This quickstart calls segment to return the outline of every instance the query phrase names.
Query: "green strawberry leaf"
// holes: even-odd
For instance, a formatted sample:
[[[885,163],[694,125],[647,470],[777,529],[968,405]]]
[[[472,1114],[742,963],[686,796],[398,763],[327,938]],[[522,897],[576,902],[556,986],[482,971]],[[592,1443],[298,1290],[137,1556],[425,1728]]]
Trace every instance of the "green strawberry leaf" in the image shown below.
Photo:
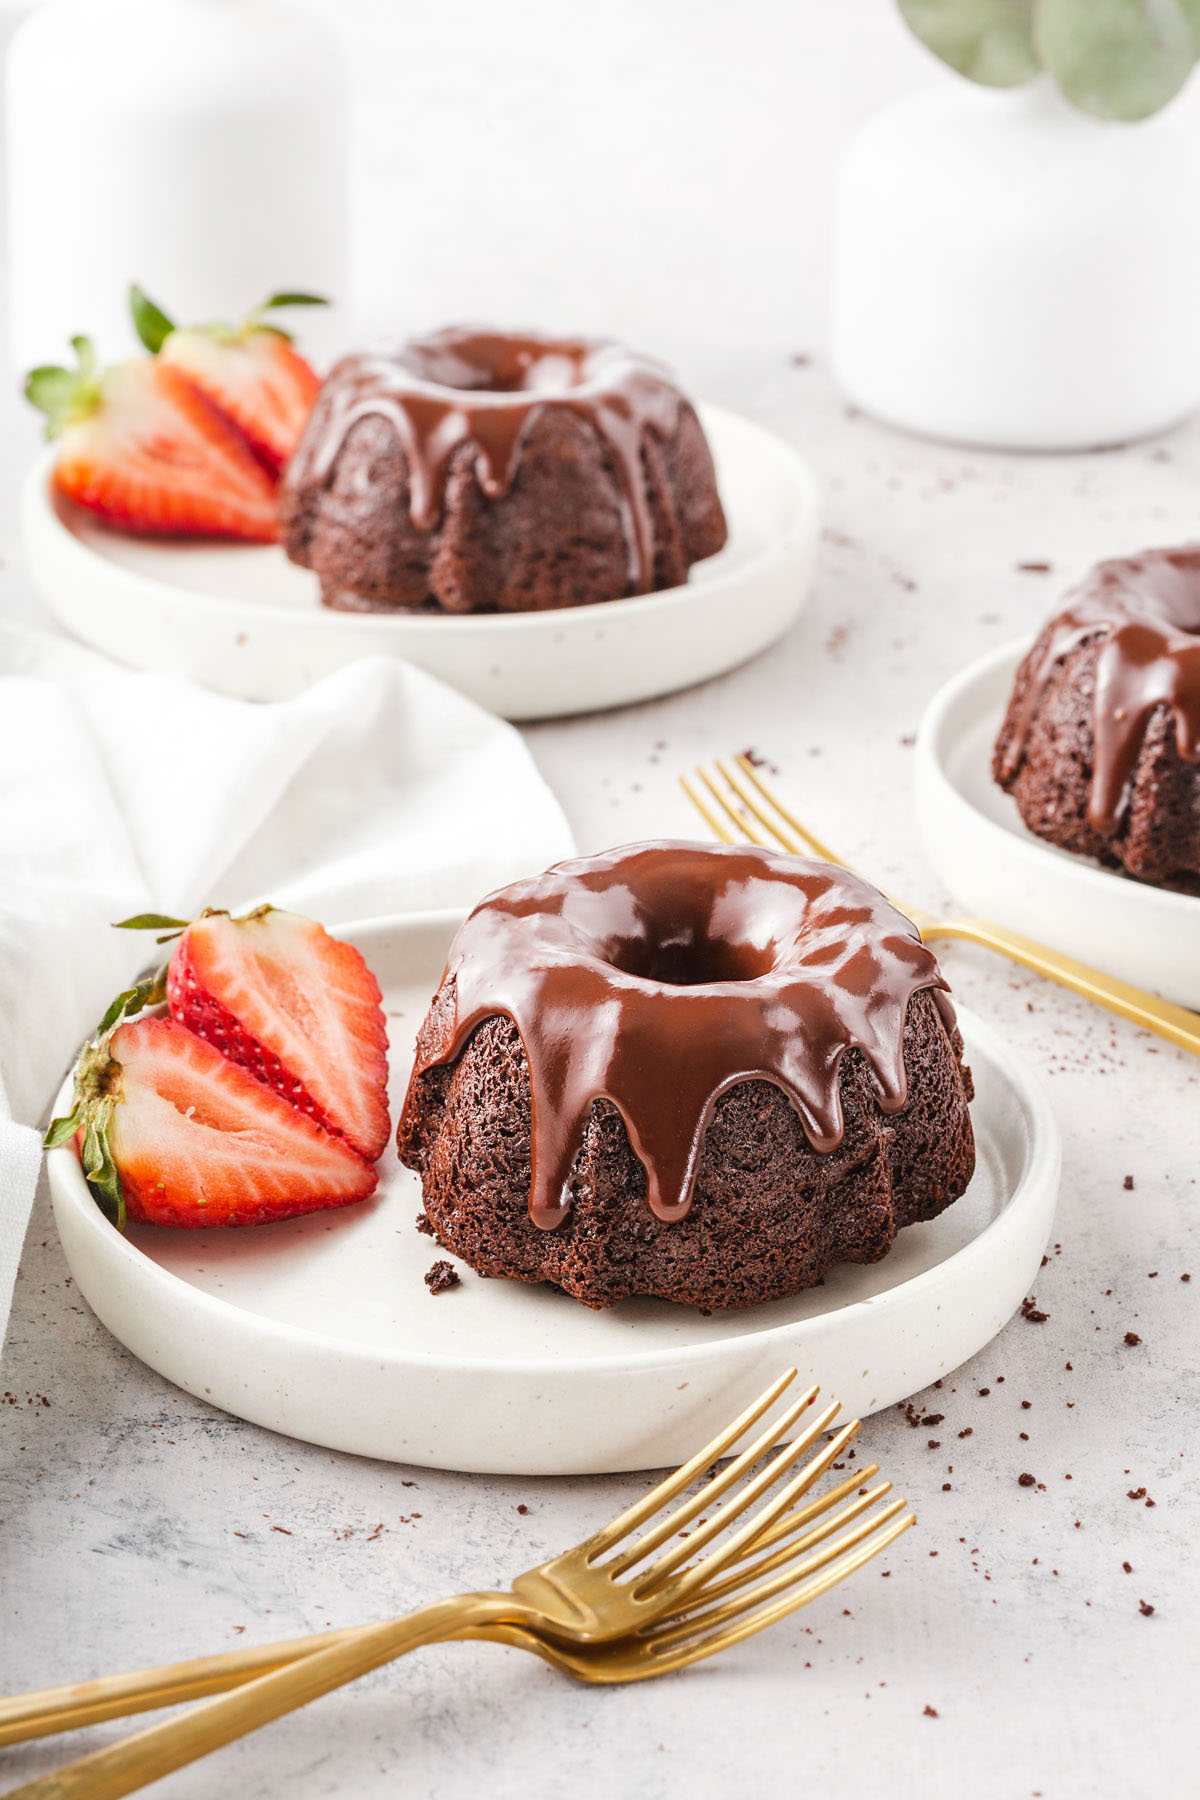
[[[1033,37],[1034,0],[898,0],[899,10],[912,31],[940,59],[973,82],[1000,88],[1015,86],[1034,78],[1040,68]]]
[[[1104,120],[1137,121],[1157,112],[1182,88],[1198,59],[1197,24],[1200,8],[1177,0],[1037,0],[1035,27],[1037,50],[1066,97],[1083,111]]]
[[[90,382],[95,376],[97,371],[97,359],[94,344],[86,335],[75,335],[69,340],[76,354],[78,365],[78,375],[81,380]]]
[[[117,996],[110,1005],[99,1024],[96,1035],[101,1038],[123,1019],[135,1015],[151,1005],[161,1004],[166,998],[166,964],[160,969]]]
[[[131,284],[129,291],[130,310],[137,335],[144,348],[154,356],[160,351],[165,341],[175,328],[173,321],[135,284]]]
[[[124,1231],[126,1220],[126,1204],[120,1177],[112,1158],[108,1143],[107,1132],[113,1109],[112,1099],[99,1100],[88,1112],[82,1151],[82,1165],[89,1188],[101,1209],[119,1231]]]
[[[132,916],[121,921],[113,922],[113,928],[136,930],[148,929],[161,930],[184,930],[192,922],[157,913],[145,913]]]
[[[278,308],[298,306],[329,306],[332,302],[326,297],[300,291],[280,291],[271,295],[257,311],[263,312]]]
[[[48,1149],[56,1148],[72,1140],[79,1128],[81,1121],[80,1107],[76,1105],[70,1113],[52,1120],[43,1140],[43,1146]]]
[[[101,389],[93,344],[85,337],[76,337],[71,340],[77,359],[77,369],[71,370],[60,365],[41,365],[29,371],[24,384],[24,393],[29,402],[48,416],[44,434],[51,440],[59,436],[70,425],[88,417],[100,403]]]

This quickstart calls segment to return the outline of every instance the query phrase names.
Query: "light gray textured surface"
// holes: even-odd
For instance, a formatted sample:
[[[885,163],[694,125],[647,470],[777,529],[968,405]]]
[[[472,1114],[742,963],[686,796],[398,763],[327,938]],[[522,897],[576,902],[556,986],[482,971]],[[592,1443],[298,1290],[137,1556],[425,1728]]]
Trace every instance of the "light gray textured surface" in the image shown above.
[[[693,388],[768,423],[811,455],[826,485],[828,525],[814,606],[787,642],[752,665],[689,695],[612,715],[534,728],[528,738],[587,850],[645,835],[695,831],[673,777],[698,757],[751,745],[771,756],[796,807],[869,874],[926,904],[942,903],[914,833],[909,740],[933,688],[968,659],[1037,623],[1067,579],[1096,555],[1195,536],[1200,508],[1200,424],[1153,444],[1093,457],[1010,459],[918,444],[847,416],[822,367],[822,237],[830,169],[854,119],[925,71],[884,4],[650,4],[402,9],[350,0],[336,11],[361,29],[361,266],[375,291],[370,313],[408,327],[466,314],[611,328],[678,358]],[[733,1790],[1020,1800],[1194,1793],[1197,1355],[1198,1064],[985,956],[951,945],[949,978],[1041,1070],[1065,1132],[1066,1168],[1053,1254],[1036,1287],[1044,1324],[1015,1320],[987,1352],[917,1404],[942,1422],[912,1429],[897,1412],[867,1422],[862,1445],[917,1507],[920,1526],[848,1588],[717,1664],[631,1691],[583,1692],[515,1653],[468,1645],[427,1651],[161,1785],[176,1800],[225,1789],[245,1800],[542,1794],[715,1797]],[[410,1471],[333,1456],[241,1425],[174,1391],[115,1346],[72,1293],[43,1198],[31,1231],[0,1381],[0,1683],[18,1689],[371,1617],[507,1575],[584,1534],[640,1489],[642,1480],[509,1481]],[[8,411],[0,500],[5,614],[33,619],[13,535],[13,493],[35,433]],[[5,1786],[52,1765],[80,1738],[0,1753]]]

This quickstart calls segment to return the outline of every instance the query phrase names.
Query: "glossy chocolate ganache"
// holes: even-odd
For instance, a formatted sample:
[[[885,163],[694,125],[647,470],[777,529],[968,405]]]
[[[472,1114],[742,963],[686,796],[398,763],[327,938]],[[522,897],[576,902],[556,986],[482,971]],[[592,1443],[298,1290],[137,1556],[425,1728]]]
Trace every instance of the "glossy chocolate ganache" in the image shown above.
[[[548,1232],[569,1214],[571,1172],[597,1098],[616,1106],[646,1177],[646,1204],[659,1222],[681,1221],[689,1213],[697,1161],[715,1104],[735,1084],[766,1080],[790,1100],[812,1150],[830,1154],[842,1144],[844,1128],[839,1072],[846,1051],[861,1052],[883,1113],[902,1112],[908,1093],[903,1041],[910,1000],[920,990],[930,990],[947,1028],[954,1020],[937,962],[910,922],[865,881],[842,869],[764,851],[654,842],[564,864],[491,895],[471,914],[454,940],[438,997],[423,1027],[399,1136],[402,1145],[414,1135],[408,1116],[425,1072],[458,1059],[481,1022],[501,1015],[515,1024],[529,1069],[532,1123],[529,1219]]]
[[[1178,757],[1185,763],[1200,764],[1200,544],[1101,562],[1067,598],[1067,608],[1045,628],[1018,678],[1018,693],[996,750],[995,773],[1002,786],[1011,787],[1020,773],[1046,691],[1067,658],[1085,646],[1097,645],[1091,717],[1094,740],[1086,815],[1089,827],[1102,837],[1112,837],[1122,826],[1139,757],[1153,718],[1160,708],[1170,712]]]
[[[450,327],[389,354],[359,353],[340,360],[327,380],[328,403],[314,421],[315,439],[302,445],[299,476],[318,485],[328,480],[348,433],[361,418],[380,416],[394,429],[407,457],[410,522],[421,532],[430,532],[442,516],[451,464],[464,444],[474,448],[476,476],[484,495],[493,500],[509,495],[518,471],[522,447],[534,420],[549,407],[582,417],[603,441],[617,476],[625,522],[629,591],[637,595],[653,590],[655,566],[654,517],[642,453],[646,432],[670,439],[677,427],[682,397],[664,367],[611,341],[554,339]]]

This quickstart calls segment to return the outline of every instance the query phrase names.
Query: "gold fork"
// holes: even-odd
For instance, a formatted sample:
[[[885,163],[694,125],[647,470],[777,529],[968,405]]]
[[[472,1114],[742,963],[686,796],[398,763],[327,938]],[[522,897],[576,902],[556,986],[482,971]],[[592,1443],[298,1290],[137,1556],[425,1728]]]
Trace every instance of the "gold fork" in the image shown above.
[[[1101,972],[1007,928],[974,918],[941,918],[895,900],[927,942],[943,938],[964,940],[997,952],[1193,1054],[1200,1055],[1200,1015]],[[737,774],[725,759],[713,759],[718,780],[700,765],[695,770],[696,785],[682,774],[679,779],[685,794],[717,837],[728,844],[744,839],[765,848],[771,840],[793,855],[807,851],[819,859],[843,867],[849,866],[787,808],[744,754],[732,758]]]
[[[12,1790],[11,1800],[113,1800],[422,1644],[477,1636],[512,1644],[587,1682],[625,1682],[668,1672],[718,1652],[816,1598],[894,1541],[914,1520],[903,1499],[883,1503],[891,1483],[866,1486],[878,1471],[873,1464],[801,1506],[797,1504],[845,1448],[859,1421],[842,1427],[768,1499],[763,1498],[830,1427],[839,1409],[832,1401],[805,1423],[788,1446],[778,1448],[818,1398],[815,1386],[803,1393],[710,1480],[652,1525],[650,1521],[736,1445],[778,1400],[797,1373],[790,1369],[707,1446],[647,1495],[577,1547],[517,1578],[509,1592],[479,1592],[436,1603],[403,1619],[17,1698],[0,1707],[3,1740],[9,1742],[234,1687],[234,1691]],[[740,1527],[696,1561],[696,1557],[740,1519]],[[667,1550],[663,1546],[703,1514],[703,1520]],[[749,1471],[774,1449],[775,1453],[758,1474]]]

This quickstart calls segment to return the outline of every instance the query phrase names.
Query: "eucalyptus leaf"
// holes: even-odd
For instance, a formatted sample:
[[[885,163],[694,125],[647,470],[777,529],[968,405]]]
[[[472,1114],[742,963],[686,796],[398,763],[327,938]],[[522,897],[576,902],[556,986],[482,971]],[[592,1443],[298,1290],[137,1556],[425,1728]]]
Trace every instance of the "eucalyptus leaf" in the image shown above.
[[[1200,0],[1179,0],[1180,9],[1184,14],[1191,28],[1197,57],[1200,58]]]
[[[1183,87],[1197,60],[1196,23],[1200,8],[1194,1],[1186,7],[1181,0],[1036,0],[1035,41],[1041,60],[1071,102],[1096,118],[1134,122],[1157,112]]]
[[[912,31],[935,55],[968,79],[987,86],[1002,88],[1022,84],[1038,74],[1039,64],[1033,38],[1034,0],[899,0],[899,10]]]

